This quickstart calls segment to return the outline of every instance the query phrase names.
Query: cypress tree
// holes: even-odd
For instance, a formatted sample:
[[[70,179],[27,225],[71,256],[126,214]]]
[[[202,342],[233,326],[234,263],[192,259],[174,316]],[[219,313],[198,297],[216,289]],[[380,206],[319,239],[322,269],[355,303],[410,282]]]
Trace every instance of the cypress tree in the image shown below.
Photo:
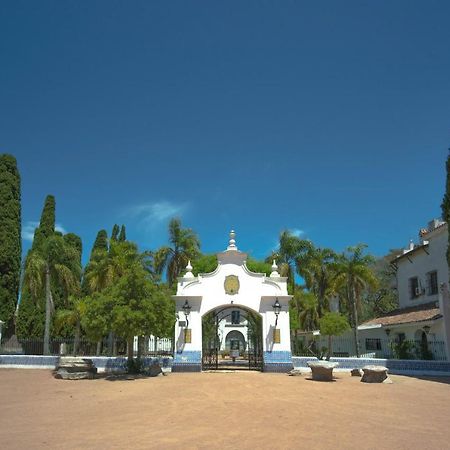
[[[449,231],[448,238],[449,243],[447,249],[447,261],[450,268],[450,148],[448,157],[447,155],[446,168],[446,189],[442,204],[441,206],[442,210],[442,214],[443,220],[447,222]]]
[[[55,197],[51,195],[47,195],[39,224],[35,231],[34,236],[32,247],[32,250],[39,249],[46,239],[52,235],[55,231]]]
[[[6,337],[14,333],[14,314],[18,298],[20,279],[21,255],[21,206],[20,175],[18,171],[16,159],[12,155],[2,154],[0,157],[0,320],[5,322],[3,333]]]
[[[17,333],[19,337],[28,338],[42,338],[44,332],[45,312],[45,303],[44,298],[37,303],[33,300],[27,287],[23,286],[21,294],[21,299],[18,313],[17,324]],[[26,259],[33,252],[40,250],[48,237],[54,234],[55,230],[55,198],[51,195],[47,195],[42,212],[39,224],[35,231],[32,246],[28,253]],[[52,285],[52,289],[54,296],[54,301],[55,305],[60,302],[61,292]]]
[[[122,225],[120,230],[120,234],[119,235],[118,240],[122,242],[125,241],[126,241],[126,232],[125,225]]]
[[[91,251],[91,259],[94,252],[101,250],[102,251],[108,251],[108,241],[107,234],[106,230],[103,229],[98,232]]]
[[[120,230],[118,225],[116,224],[114,224],[111,235],[111,240],[116,241],[117,241],[119,233]]]

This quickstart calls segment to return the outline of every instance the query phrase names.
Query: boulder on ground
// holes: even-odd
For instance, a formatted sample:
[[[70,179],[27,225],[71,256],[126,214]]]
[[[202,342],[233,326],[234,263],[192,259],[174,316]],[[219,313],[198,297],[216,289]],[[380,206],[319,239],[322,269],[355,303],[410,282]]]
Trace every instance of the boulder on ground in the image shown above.
[[[324,361],[313,361],[306,364],[311,368],[312,374],[312,379],[318,381],[332,381],[333,377],[332,373],[334,368],[335,368],[340,364],[336,362]]]
[[[363,375],[360,382],[371,383],[392,383],[392,380],[388,376],[388,369],[383,366],[379,366],[372,365],[363,367]]]
[[[58,364],[55,376],[55,378],[62,379],[68,379],[72,380],[83,379],[93,379],[97,371],[91,359],[76,357],[61,357]]]
[[[149,376],[151,377],[155,377],[162,373],[163,373],[159,362],[157,362],[149,366],[148,373]]]
[[[293,369],[288,372],[289,377],[290,376],[301,376],[302,374],[301,370],[299,369]]]
[[[363,373],[363,371],[361,369],[355,368],[351,370],[351,376],[353,376],[362,377]]]

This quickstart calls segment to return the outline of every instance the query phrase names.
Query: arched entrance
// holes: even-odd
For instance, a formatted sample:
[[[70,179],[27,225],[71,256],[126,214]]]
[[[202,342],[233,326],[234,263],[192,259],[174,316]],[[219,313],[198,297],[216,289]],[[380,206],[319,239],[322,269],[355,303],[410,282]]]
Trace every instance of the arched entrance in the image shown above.
[[[177,318],[174,331],[175,345],[173,371],[200,371],[204,369],[217,369],[226,366],[230,361],[236,366],[238,361],[243,367],[274,372],[284,372],[292,368],[289,321],[289,301],[292,297],[287,293],[287,278],[281,277],[274,260],[271,273],[253,273],[246,265],[247,254],[236,249],[235,233],[231,232],[228,246],[226,250],[217,254],[217,266],[214,272],[194,275],[192,266],[189,261],[186,267],[186,273],[178,279],[176,295],[173,296]],[[243,336],[246,345],[241,347],[242,339],[229,339],[230,355],[227,354],[227,342],[226,337],[230,331],[239,331]],[[240,347],[232,350],[239,355],[231,358],[231,345]]]
[[[227,305],[216,308],[202,316],[202,370],[222,370],[227,369],[250,370],[263,370],[262,318],[259,314],[247,308],[236,305]]]

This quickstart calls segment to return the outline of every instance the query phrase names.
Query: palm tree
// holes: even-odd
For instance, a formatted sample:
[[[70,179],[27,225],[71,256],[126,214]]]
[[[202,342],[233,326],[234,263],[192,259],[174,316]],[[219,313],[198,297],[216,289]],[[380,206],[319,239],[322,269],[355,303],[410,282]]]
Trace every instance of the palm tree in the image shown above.
[[[374,258],[370,255],[365,255],[364,251],[367,246],[363,243],[356,246],[347,248],[345,252],[339,256],[336,266],[338,274],[336,278],[336,286],[341,292],[346,299],[348,307],[351,312],[351,320],[354,336],[357,357],[360,357],[360,351],[358,337],[358,309],[360,309],[363,292],[368,288],[375,289],[378,283],[377,279],[371,268]]]
[[[127,241],[119,241],[111,238],[108,251],[101,249],[94,251],[88,264],[85,270],[85,283],[87,294],[99,293],[111,287],[124,275],[128,268],[137,262],[141,262],[143,267],[148,267],[148,253],[140,254],[135,243]],[[113,333],[110,330],[108,340],[109,354],[115,354]],[[101,349],[101,338],[97,343],[97,354],[99,354]]]
[[[44,355],[50,355],[50,328],[52,315],[54,311],[54,306],[52,290],[52,281],[56,282],[68,295],[78,293],[80,288],[80,276],[81,268],[79,262],[79,253],[77,249],[65,242],[64,238],[59,235],[53,235],[48,238],[39,249],[33,250],[29,255],[26,261],[26,266],[24,278],[24,284],[29,288],[32,298],[36,302],[45,295],[45,317],[44,340]]]
[[[156,251],[154,255],[154,262],[157,273],[162,274],[166,269],[166,275],[169,286],[173,286],[174,283],[186,266],[189,260],[195,259],[200,253],[200,243],[199,239],[193,230],[189,228],[182,228],[181,220],[177,218],[173,218],[169,223],[168,229],[170,246],[165,246]]]
[[[328,302],[329,298],[333,293],[333,283],[335,276],[335,262],[337,256],[333,250],[326,248],[313,247],[312,243],[308,251],[297,259],[297,269],[299,274],[304,278],[307,289],[314,293],[318,301],[317,310],[319,317],[322,317],[325,311],[329,309]]]
[[[79,347],[81,335],[81,320],[83,309],[83,304],[82,300],[73,296],[70,296],[69,300],[70,304],[70,307],[66,309],[62,309],[56,312],[55,319],[55,328],[58,330],[62,329],[66,324],[75,329],[74,335],[74,339],[73,354],[77,355]]]
[[[294,293],[295,283],[295,268],[299,269],[299,264],[302,260],[304,256],[311,247],[311,241],[301,239],[288,230],[285,230],[281,232],[279,239],[279,248],[269,256],[265,261],[271,263],[273,259],[276,259],[278,264],[280,275],[283,276],[288,277],[288,289],[290,293]]]

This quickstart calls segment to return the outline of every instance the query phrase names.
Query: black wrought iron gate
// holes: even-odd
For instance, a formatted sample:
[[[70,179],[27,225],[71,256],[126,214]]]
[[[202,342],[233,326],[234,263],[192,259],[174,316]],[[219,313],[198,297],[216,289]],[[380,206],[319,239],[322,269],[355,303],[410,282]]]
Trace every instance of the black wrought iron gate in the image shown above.
[[[204,317],[202,323],[202,370],[213,370],[228,369],[231,367],[225,361],[221,361],[220,356],[220,350],[219,323],[224,317],[219,318],[220,314],[224,312],[223,308],[222,310],[213,312]],[[236,366],[237,369],[243,369],[263,371],[262,319],[259,315],[245,310],[245,316],[247,320],[247,348],[244,354],[248,360],[248,364]]]

